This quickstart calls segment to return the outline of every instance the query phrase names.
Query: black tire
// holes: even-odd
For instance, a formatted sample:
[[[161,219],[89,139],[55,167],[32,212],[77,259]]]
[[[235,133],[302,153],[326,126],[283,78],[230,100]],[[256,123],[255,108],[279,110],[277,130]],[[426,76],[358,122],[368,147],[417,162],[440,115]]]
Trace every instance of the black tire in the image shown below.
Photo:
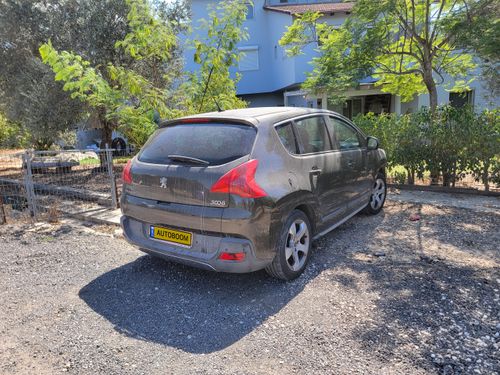
[[[112,140],[112,148],[116,151],[113,151],[114,156],[124,156],[126,153],[126,142],[121,138],[116,138]]]
[[[293,210],[290,214],[284,224],[276,244],[276,253],[275,257],[270,265],[266,267],[266,272],[271,276],[275,278],[288,281],[296,278],[301,275],[307,265],[311,253],[312,237],[311,225],[306,214],[299,210]],[[302,228],[302,223],[304,223],[306,228],[306,233],[296,240],[300,241],[291,243],[291,236],[292,225],[294,225],[296,231],[299,227],[299,233]],[[292,247],[292,254],[289,252]],[[296,249],[300,247],[300,251]],[[294,262],[291,265],[290,261]],[[296,258],[298,261],[296,264]]]
[[[379,173],[375,179],[370,200],[364,211],[366,213],[372,215],[376,215],[382,210],[385,203],[387,192],[387,188],[386,179],[383,174]]]

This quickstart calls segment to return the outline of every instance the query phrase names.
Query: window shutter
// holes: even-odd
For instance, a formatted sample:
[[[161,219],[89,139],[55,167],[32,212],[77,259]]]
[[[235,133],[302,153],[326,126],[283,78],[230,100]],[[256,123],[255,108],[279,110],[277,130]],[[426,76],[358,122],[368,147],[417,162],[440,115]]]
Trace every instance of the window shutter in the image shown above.
[[[250,71],[259,69],[259,52],[257,47],[248,48],[250,47],[244,47],[239,49],[242,54],[239,63],[239,71]]]

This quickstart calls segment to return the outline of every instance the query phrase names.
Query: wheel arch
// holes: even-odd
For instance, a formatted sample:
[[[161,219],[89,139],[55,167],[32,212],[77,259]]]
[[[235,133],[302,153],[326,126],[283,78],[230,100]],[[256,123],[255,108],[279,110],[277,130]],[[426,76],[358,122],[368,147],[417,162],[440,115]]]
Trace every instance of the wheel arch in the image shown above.
[[[311,192],[307,191],[296,191],[282,198],[277,204],[278,209],[276,211],[279,216],[280,223],[282,226],[290,214],[294,210],[300,210],[306,215],[310,223],[312,232],[315,233],[318,221],[320,219],[318,215],[318,207],[317,200]]]

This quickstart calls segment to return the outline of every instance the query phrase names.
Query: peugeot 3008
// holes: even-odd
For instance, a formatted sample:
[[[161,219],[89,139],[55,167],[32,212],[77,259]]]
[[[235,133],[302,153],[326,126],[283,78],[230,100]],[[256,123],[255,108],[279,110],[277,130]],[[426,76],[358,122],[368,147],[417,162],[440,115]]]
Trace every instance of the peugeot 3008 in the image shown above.
[[[312,241],[327,233],[362,210],[370,214],[377,214],[383,207],[386,195],[385,171],[386,157],[376,138],[366,136],[349,120],[335,112],[302,108],[277,107],[234,110],[191,116],[163,123],[134,158],[125,167],[123,173],[122,214],[121,223],[127,240],[149,254],[209,270],[240,273],[266,269],[271,276],[286,280],[294,279],[302,273],[310,257]]]

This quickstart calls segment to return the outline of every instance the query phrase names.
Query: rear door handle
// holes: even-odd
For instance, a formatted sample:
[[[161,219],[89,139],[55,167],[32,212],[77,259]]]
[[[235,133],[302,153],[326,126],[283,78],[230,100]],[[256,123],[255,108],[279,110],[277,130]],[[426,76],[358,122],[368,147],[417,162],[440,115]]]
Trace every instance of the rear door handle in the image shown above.
[[[320,175],[322,171],[322,170],[316,167],[313,167],[311,171],[310,172],[311,175]]]
[[[349,167],[353,167],[355,163],[354,162],[353,160],[348,160],[347,162],[347,166]]]

